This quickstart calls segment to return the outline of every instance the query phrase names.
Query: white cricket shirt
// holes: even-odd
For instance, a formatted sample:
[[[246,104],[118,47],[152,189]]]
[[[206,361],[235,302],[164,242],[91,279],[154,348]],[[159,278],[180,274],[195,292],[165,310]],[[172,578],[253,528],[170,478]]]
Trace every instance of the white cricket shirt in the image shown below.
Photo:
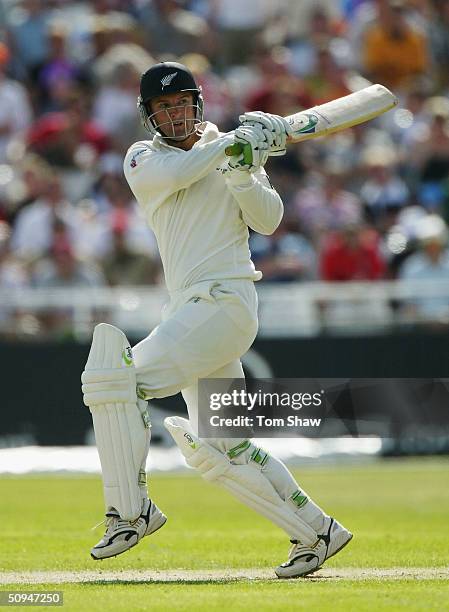
[[[221,134],[213,123],[205,122],[202,136],[189,151],[170,146],[157,136],[152,140],[137,142],[130,147],[124,161],[124,172],[129,185],[157,239],[168,291],[184,289],[200,281],[236,278],[260,279],[262,275],[256,270],[250,258],[248,226],[261,234],[271,234],[279,225],[283,212],[283,205],[280,197],[272,187],[263,168],[252,174],[238,170],[222,174],[227,160],[224,149],[234,142],[233,134]]]

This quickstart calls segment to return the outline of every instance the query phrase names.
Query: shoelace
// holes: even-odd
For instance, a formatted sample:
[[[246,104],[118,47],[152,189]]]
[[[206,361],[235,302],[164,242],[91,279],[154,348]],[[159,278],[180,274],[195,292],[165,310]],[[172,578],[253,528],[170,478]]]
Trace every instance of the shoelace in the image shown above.
[[[115,515],[111,516],[107,516],[101,521],[90,529],[93,531],[99,527],[104,524],[106,528],[105,534],[109,531],[112,526],[115,528],[116,526],[119,527],[121,522],[125,525],[129,525],[134,526],[141,517],[137,517],[134,521],[125,521],[118,516]],[[117,525],[113,522],[116,521]]]
[[[313,545],[309,546],[303,545],[300,541],[296,540],[290,540],[292,545],[289,551],[289,559],[295,553],[302,548],[316,548],[322,540],[328,548],[330,540],[330,532],[324,534],[318,534],[317,541]],[[334,523],[331,521],[330,525],[333,529]]]
[[[300,543],[302,542],[295,541],[291,541],[292,545],[290,549],[288,554],[288,558],[291,559],[293,556],[295,554],[302,549],[310,550],[311,549],[315,549],[319,544],[321,540],[320,541],[320,536],[319,536],[316,542],[312,545],[307,545]]]
[[[106,533],[108,531],[112,523],[113,519],[117,519],[120,517],[114,516],[106,516],[104,519],[91,528],[92,531],[96,530],[96,529],[102,525],[105,525],[106,529]]]
[[[91,531],[94,531],[99,527],[104,524],[106,524],[107,518],[104,519],[92,527],[91,526]]]
[[[294,542],[291,547],[289,551],[288,556],[289,560],[301,547],[304,547],[304,545],[299,542]]]
[[[113,519],[118,519],[119,524],[121,522],[134,526],[139,520],[143,518],[145,520],[141,513],[135,520],[131,521],[125,521],[121,519],[119,515],[114,514],[112,515],[106,515],[104,519],[92,527],[90,531],[95,531],[99,527],[105,523],[107,533]]]

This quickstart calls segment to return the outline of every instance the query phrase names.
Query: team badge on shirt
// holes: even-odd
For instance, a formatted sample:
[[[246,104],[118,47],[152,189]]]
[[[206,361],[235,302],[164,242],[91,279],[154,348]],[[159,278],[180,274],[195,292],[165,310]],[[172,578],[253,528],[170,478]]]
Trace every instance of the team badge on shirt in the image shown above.
[[[141,154],[145,152],[145,149],[140,149],[142,150],[138,150],[132,157],[130,162],[130,166],[131,168],[135,168],[137,165],[137,160],[136,158]]]

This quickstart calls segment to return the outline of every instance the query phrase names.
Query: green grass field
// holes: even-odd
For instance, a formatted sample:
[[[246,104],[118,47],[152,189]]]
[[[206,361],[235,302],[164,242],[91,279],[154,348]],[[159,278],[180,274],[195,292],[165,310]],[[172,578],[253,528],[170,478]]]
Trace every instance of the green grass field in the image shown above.
[[[150,482],[152,496],[170,518],[165,527],[130,551],[114,559],[94,563],[88,550],[102,535],[102,527],[92,533],[90,528],[101,519],[103,511],[101,485],[98,478],[45,476],[0,479],[1,518],[0,561],[0,590],[64,590],[64,610],[287,610],[312,608],[317,611],[412,610],[449,610],[448,536],[449,516],[449,460],[424,459],[420,460],[392,460],[366,465],[306,468],[296,472],[297,479],[315,500],[352,530],[355,536],[353,542],[312,577],[288,581],[278,581],[270,570],[286,558],[289,542],[282,532],[232,499],[226,492],[201,480],[193,473],[151,477]]]

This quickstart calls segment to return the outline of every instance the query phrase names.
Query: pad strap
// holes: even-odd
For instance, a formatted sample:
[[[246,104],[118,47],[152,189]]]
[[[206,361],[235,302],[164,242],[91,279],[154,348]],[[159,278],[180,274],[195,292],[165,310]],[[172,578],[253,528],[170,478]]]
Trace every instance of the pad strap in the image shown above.
[[[107,403],[137,403],[136,384],[136,375],[134,366],[126,368],[116,368],[97,370],[85,370],[82,374],[81,378],[84,404],[90,408]]]
[[[253,448],[249,441],[244,441],[229,451],[227,456],[223,454],[205,441],[199,438],[193,433],[187,420],[180,417],[169,417],[164,420],[164,424],[174,439],[184,456],[188,465],[197,469],[204,478],[209,481],[215,481],[228,490],[241,501],[267,518],[286,532],[289,538],[299,540],[305,544],[313,545],[317,539],[317,533],[296,514],[292,506],[281,498],[262,470],[268,459],[259,458],[260,449]],[[252,449],[248,459],[249,463],[239,464],[233,464],[229,454],[234,458]]]

